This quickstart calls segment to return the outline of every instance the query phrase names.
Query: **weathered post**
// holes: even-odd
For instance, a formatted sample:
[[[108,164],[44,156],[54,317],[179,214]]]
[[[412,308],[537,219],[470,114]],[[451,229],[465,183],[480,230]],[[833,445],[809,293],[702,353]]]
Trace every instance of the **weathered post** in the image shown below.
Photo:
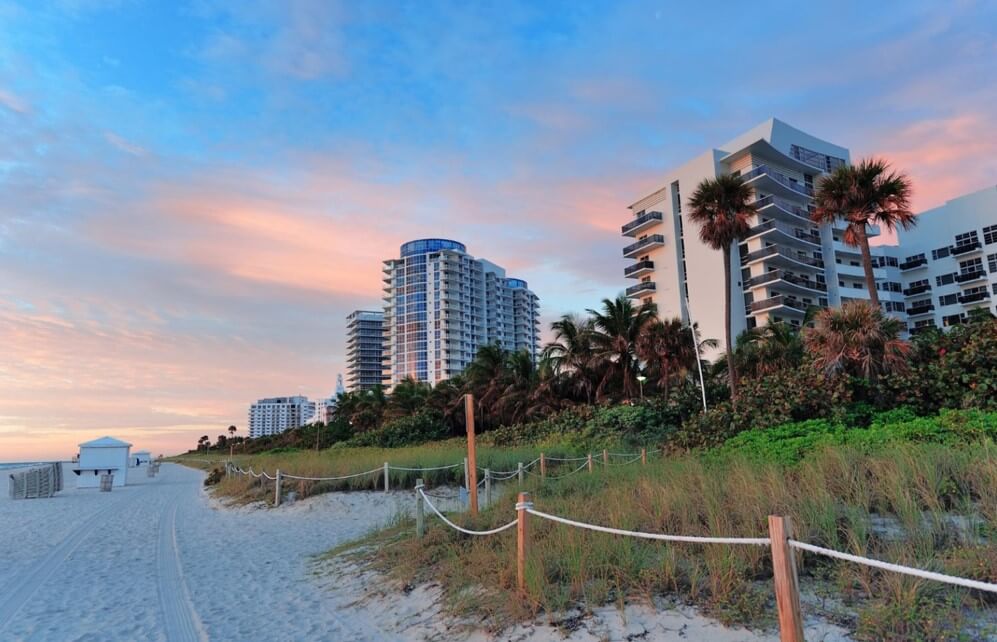
[[[472,394],[465,394],[465,414],[467,434],[468,466],[468,487],[471,516],[476,516],[478,512],[477,476],[475,434],[474,398]]]
[[[491,476],[490,469],[485,468],[484,472],[485,478],[484,482],[485,484],[485,507],[491,506],[492,500],[492,491]]]
[[[416,530],[418,538],[423,538],[425,530],[424,519],[424,502],[421,491],[423,487],[423,481],[421,478],[416,480]]]
[[[603,453],[603,461],[604,467],[608,467],[609,461],[608,454],[608,450],[604,448]]]
[[[517,586],[521,593],[525,593],[525,576],[527,552],[527,538],[528,534],[527,525],[527,521],[528,517],[527,508],[532,506],[529,493],[525,492],[520,492],[518,496],[517,511]]]
[[[517,474],[518,478],[518,484],[521,486],[524,480],[524,470],[522,462],[518,462]]]
[[[464,472],[464,486],[469,489],[469,483],[468,462],[468,458],[464,456],[463,460]]]
[[[389,463],[384,461],[383,468],[383,474],[384,492],[388,492],[390,488],[389,471]]]
[[[774,584],[776,596],[781,642],[805,642],[799,596],[798,581],[794,555],[788,541],[792,536],[792,528],[790,518],[786,517],[770,515],[768,519],[770,535],[770,542],[773,562]]]
[[[588,472],[591,473],[593,472],[593,459],[591,454],[590,452],[587,456],[587,460]]]
[[[540,470],[541,478],[544,478],[546,475],[546,462],[545,457],[542,451],[539,458]]]
[[[281,501],[282,487],[282,475],[280,469],[276,469],[275,488],[275,496],[274,503],[275,507],[280,506]]]
[[[646,448],[642,448],[641,451],[641,461],[642,465],[646,465],[647,461],[647,457]]]

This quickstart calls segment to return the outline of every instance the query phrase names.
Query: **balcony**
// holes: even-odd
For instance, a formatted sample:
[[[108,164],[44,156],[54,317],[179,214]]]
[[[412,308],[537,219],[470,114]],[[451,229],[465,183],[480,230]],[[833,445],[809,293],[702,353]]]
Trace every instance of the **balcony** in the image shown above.
[[[779,213],[781,217],[798,224],[803,223],[812,224],[809,212],[804,208],[791,202],[785,200],[771,195],[768,195],[762,198],[756,199],[753,203],[760,214],[764,208],[766,214],[771,215]]]
[[[912,306],[907,308],[907,312],[908,316],[915,316],[925,314],[934,311],[935,307],[933,303],[927,303],[927,304],[916,306]]]
[[[799,301],[780,295],[759,301],[753,302],[747,306],[747,314],[753,314],[782,307],[786,308],[795,312],[806,313],[806,305]]]
[[[967,271],[961,272],[955,276],[955,281],[959,283],[967,283],[986,278],[986,273],[982,268],[979,268]]]
[[[630,222],[622,226],[622,236],[635,237],[641,231],[659,223],[663,221],[663,213],[656,211],[652,211],[644,214],[636,218]]]
[[[779,270],[774,270],[744,281],[744,287],[749,289],[778,281],[783,281],[800,287],[819,292],[826,292],[827,288],[826,284],[804,278]]]
[[[637,278],[654,270],[654,262],[650,260],[643,260],[645,261],[640,261],[632,265],[625,268],[624,272],[625,278]]]
[[[920,285],[912,286],[903,290],[903,295],[907,297],[916,295],[931,291],[932,288],[930,284],[925,283]]]
[[[907,329],[911,335],[916,335],[934,330],[938,328],[932,323],[919,326],[911,326]]]
[[[639,252],[663,245],[665,241],[664,236],[660,234],[653,234],[628,246],[623,249],[623,254],[624,258],[631,258]]]
[[[763,164],[741,174],[742,181],[761,187],[765,187],[767,191],[779,191],[786,190],[789,197],[804,197],[811,198],[815,195],[813,188],[793,180],[781,173],[772,169],[768,166]]]
[[[959,302],[963,304],[969,304],[989,299],[989,293],[985,290],[962,294],[958,296]]]
[[[982,244],[978,240],[967,243],[963,243],[951,246],[950,249],[951,256],[960,256],[976,252],[977,251],[982,251]]]
[[[782,235],[791,242],[800,241],[819,247],[821,242],[819,234],[798,228],[785,226],[773,220],[769,220],[750,228],[747,238],[748,239],[775,231]]]
[[[899,268],[901,271],[919,268],[927,265],[928,262],[925,256],[919,256],[921,257],[912,258],[903,262],[899,263]]]
[[[632,298],[638,298],[643,295],[652,293],[656,291],[656,283],[648,281],[650,282],[643,282],[630,287],[626,289],[626,296]]]
[[[824,264],[823,260],[797,254],[774,245],[747,254],[741,257],[741,262],[742,266],[765,259],[770,259],[776,262],[781,262],[813,268],[824,269]]]

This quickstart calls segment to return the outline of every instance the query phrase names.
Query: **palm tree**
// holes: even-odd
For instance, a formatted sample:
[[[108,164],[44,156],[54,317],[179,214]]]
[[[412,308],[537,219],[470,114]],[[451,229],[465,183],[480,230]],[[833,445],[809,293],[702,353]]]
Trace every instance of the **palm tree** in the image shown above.
[[[587,310],[592,317],[593,328],[592,341],[594,347],[593,360],[596,365],[602,368],[603,375],[595,393],[597,398],[602,398],[606,395],[608,387],[615,381],[619,381],[623,396],[627,399],[632,399],[637,391],[637,376],[639,372],[639,365],[636,355],[636,345],[641,330],[656,313],[653,305],[645,305],[635,308],[631,300],[620,294],[615,300],[603,299],[601,311]]]
[[[594,329],[590,318],[582,320],[573,315],[566,314],[550,325],[555,339],[544,347],[542,361],[546,360],[554,375],[569,381],[571,389],[579,393],[587,403],[591,404],[595,385],[591,370],[593,353],[592,338]]]
[[[393,387],[392,391],[387,403],[386,414],[387,418],[395,418],[413,415],[423,408],[431,391],[430,384],[416,380],[412,377],[407,377]]]
[[[723,254],[725,281],[724,293],[725,309],[725,345],[728,370],[728,378],[732,399],[736,399],[737,374],[733,356],[730,315],[732,270],[731,265],[731,247],[746,236],[750,230],[749,219],[756,213],[756,208],[752,203],[752,189],[744,184],[741,178],[723,174],[715,179],[706,179],[698,185],[689,202],[690,219],[700,225],[700,240]]]
[[[891,231],[899,227],[910,230],[916,223],[915,215],[910,211],[911,181],[903,173],[891,171],[888,163],[880,159],[864,159],[856,166],[840,166],[819,181],[815,197],[816,208],[812,214],[812,220],[817,223],[832,223],[840,217],[846,224],[844,243],[859,247],[862,258],[866,284],[873,305],[880,306],[875,281],[867,231],[868,225],[879,225]]]
[[[507,362],[507,353],[498,343],[480,346],[473,361],[465,368],[464,373],[467,383],[466,390],[474,395],[478,411],[481,415],[483,425],[487,419],[493,419],[496,406],[504,388]]]
[[[755,376],[768,374],[780,370],[797,366],[801,363],[804,350],[799,330],[784,322],[775,322],[747,330],[737,338],[735,350],[735,361],[741,374],[747,372]]]
[[[503,419],[508,424],[518,423],[533,414],[534,393],[537,388],[538,380],[538,373],[531,354],[526,349],[508,354],[506,360],[505,385],[497,402],[497,406]]]
[[[691,326],[684,325],[679,317],[664,321],[654,317],[647,322],[638,335],[636,349],[638,357],[645,363],[647,374],[652,385],[658,388],[667,398],[672,383],[685,377],[688,372],[696,366],[697,352]],[[716,342],[708,339],[704,346],[715,346]],[[705,344],[700,344],[701,350]]]
[[[904,325],[901,321],[883,314],[882,310],[865,301],[848,301],[839,308],[827,308],[816,314],[815,327],[804,330],[804,342],[806,349],[814,358],[814,364],[829,374],[843,373],[864,377],[872,381],[882,374],[906,369],[911,348],[909,343],[898,337]]]

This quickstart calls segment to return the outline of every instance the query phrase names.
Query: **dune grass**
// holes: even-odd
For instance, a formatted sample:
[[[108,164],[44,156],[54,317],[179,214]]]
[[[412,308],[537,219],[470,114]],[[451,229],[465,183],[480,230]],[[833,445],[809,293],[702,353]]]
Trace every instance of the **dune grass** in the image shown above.
[[[751,537],[767,535],[766,521],[769,513],[792,516],[798,539],[848,552],[990,582],[997,582],[997,463],[991,442],[979,446],[955,448],[930,444],[894,445],[875,453],[843,447],[824,449],[794,466],[733,457],[721,461],[695,456],[653,460],[646,466],[612,467],[543,484],[531,477],[523,489],[531,491],[536,509],[586,522],[648,532]],[[667,595],[695,604],[725,622],[762,626],[774,624],[770,555],[766,547],[660,543],[589,532],[532,518],[526,596],[515,591],[515,531],[484,538],[460,535],[429,515],[425,538],[417,540],[410,520],[382,532],[367,541],[371,565],[405,582],[435,581],[444,587],[447,606],[453,614],[473,614],[496,627],[541,613]],[[808,555],[799,558],[803,593],[828,598],[836,607],[831,615],[868,640],[934,640],[987,638],[974,614],[994,607],[994,596]],[[454,518],[468,527],[486,529],[508,522],[514,515],[515,492],[508,492],[475,519],[463,514]],[[812,597],[805,610],[821,600]]]
[[[463,459],[466,455],[466,440],[454,439],[424,445],[398,448],[332,448],[321,451],[301,451],[241,456],[236,454],[234,461],[240,467],[258,472],[265,470],[272,476],[278,468],[285,473],[306,477],[339,477],[367,471],[377,471],[367,475],[344,480],[316,481],[284,479],[283,486],[285,492],[296,491],[298,498],[338,490],[366,490],[383,488],[382,466],[386,461],[393,466],[416,469],[426,469],[455,464],[462,464],[445,470],[391,470],[389,476],[391,489],[413,489],[417,478],[422,478],[427,486],[460,485],[464,480]],[[502,448],[482,446],[477,449],[478,467],[500,472],[514,472],[521,461],[526,466],[540,455],[536,448]],[[255,500],[271,501],[272,495],[256,478],[237,475],[219,482],[216,492],[221,496],[240,501]],[[173,458],[178,462],[206,469],[222,465],[221,463],[210,465],[199,461],[194,455]],[[581,454],[569,448],[553,448],[544,452],[547,457],[575,457]],[[568,465],[549,461],[548,469],[551,475],[561,474]]]

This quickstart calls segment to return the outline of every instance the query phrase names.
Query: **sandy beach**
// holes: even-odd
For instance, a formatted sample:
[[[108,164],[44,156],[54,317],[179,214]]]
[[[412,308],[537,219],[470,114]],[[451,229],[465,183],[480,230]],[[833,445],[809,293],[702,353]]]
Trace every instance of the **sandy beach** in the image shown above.
[[[476,639],[555,640],[638,639],[776,640],[777,635],[727,629],[685,608],[659,610],[644,606],[600,610],[567,633],[539,622],[521,626],[496,638],[445,619],[439,612],[437,587],[424,586],[405,592],[380,578],[334,562],[316,563],[315,556],[361,535],[412,508],[411,492],[330,493],[270,510],[252,506],[225,508],[202,489],[203,472],[165,463],[157,478],[147,478],[144,469],[130,471],[129,485],[109,493],[73,488],[75,479],[66,464],[67,488],[51,499],[11,501],[4,492],[0,504],[0,640],[431,640]],[[843,639],[839,631],[822,627],[814,639]]]

